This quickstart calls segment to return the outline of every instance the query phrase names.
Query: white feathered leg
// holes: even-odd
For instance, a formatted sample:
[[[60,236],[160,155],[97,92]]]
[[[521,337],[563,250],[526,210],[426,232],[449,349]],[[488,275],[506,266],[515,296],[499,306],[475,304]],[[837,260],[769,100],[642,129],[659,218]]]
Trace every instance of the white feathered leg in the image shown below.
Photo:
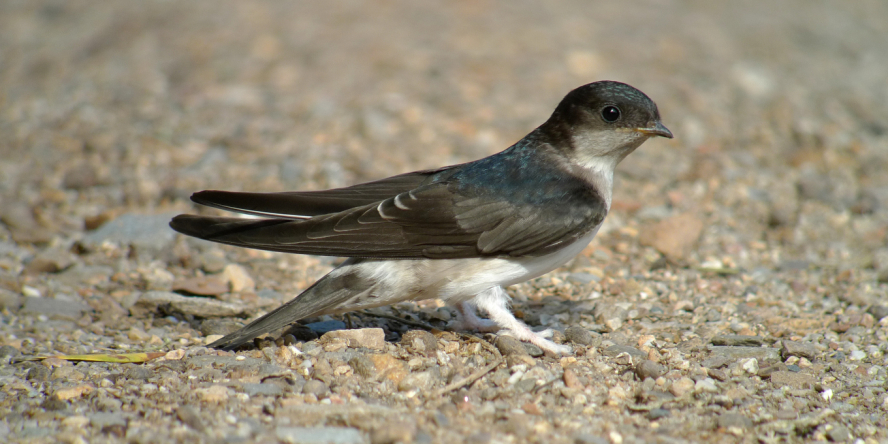
[[[547,334],[551,338],[551,331],[539,332],[532,331],[527,325],[515,318],[509,308],[510,298],[502,287],[497,286],[477,295],[473,300],[474,304],[488,314],[491,320],[501,328],[507,330],[508,334],[520,340],[529,342],[547,351],[557,354],[570,354],[573,350],[568,346],[560,345],[546,339]]]

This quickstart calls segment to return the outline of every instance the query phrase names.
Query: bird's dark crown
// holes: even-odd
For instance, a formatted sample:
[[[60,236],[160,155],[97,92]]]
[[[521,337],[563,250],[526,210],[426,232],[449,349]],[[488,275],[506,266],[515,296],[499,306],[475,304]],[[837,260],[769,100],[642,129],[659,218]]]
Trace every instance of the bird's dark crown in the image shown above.
[[[647,95],[630,85],[613,81],[600,81],[581,86],[571,91],[563,98],[549,119],[541,128],[554,137],[564,136],[586,130],[599,130],[623,128],[629,129],[649,127],[661,121],[656,104]],[[602,111],[609,106],[617,107],[620,117],[611,123],[602,117]]]

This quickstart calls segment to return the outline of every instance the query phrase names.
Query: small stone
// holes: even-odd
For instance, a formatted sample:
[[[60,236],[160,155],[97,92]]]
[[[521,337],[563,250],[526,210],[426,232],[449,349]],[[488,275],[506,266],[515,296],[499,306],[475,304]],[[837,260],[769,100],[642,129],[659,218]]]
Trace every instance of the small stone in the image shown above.
[[[174,281],[172,285],[172,290],[186,293],[194,295],[211,296],[220,295],[229,291],[229,286],[223,280],[216,277],[210,277],[204,276]]]
[[[245,313],[245,307],[231,303],[202,297],[188,297],[165,291],[150,291],[141,294],[130,310],[131,315],[139,317],[146,317],[150,313],[155,313],[162,307],[181,313],[205,318],[216,317],[236,317]]]
[[[791,409],[779,409],[775,414],[775,418],[782,420],[793,420],[798,418],[798,411]]]
[[[7,309],[14,312],[19,310],[23,303],[24,298],[19,294],[0,287],[0,310]]]
[[[208,273],[214,274],[223,271],[227,263],[224,253],[220,250],[210,250],[200,255],[199,258],[202,270]]]
[[[415,422],[401,421],[386,421],[382,426],[375,428],[371,434],[370,441],[373,444],[385,444],[408,443],[417,442],[415,441],[417,431]]]
[[[313,379],[308,381],[303,385],[302,392],[305,394],[312,394],[318,397],[319,399],[328,393],[329,389],[325,383],[319,380]]]
[[[155,215],[124,214],[111,221],[106,223],[96,230],[88,233],[79,243],[89,251],[98,251],[106,241],[123,246],[132,246],[138,251],[143,251],[155,254],[161,254],[171,249],[177,233],[169,228],[169,220],[178,213],[168,213]]]
[[[790,341],[782,341],[782,354],[784,359],[794,356],[807,359],[813,361],[817,355],[817,349],[813,344],[804,342]]]
[[[667,417],[671,415],[670,411],[665,409],[659,408],[654,408],[648,412],[647,416],[649,420],[655,420]]]
[[[735,335],[719,335],[712,338],[711,343],[717,346],[728,346],[735,347],[739,346],[756,347],[760,347],[763,343],[763,339],[757,336]]]
[[[368,379],[375,377],[376,373],[376,370],[373,362],[364,355],[357,355],[348,361],[349,366],[353,369],[354,373]]]
[[[212,387],[195,389],[194,391],[200,399],[206,402],[219,404],[225,402],[229,399],[229,391],[225,386],[217,385],[210,386]]]
[[[441,376],[435,374],[438,372],[432,370],[415,373],[410,373],[405,376],[398,385],[398,391],[404,391],[417,390],[423,392],[429,390]]]
[[[36,365],[33,367],[31,367],[26,376],[26,380],[40,382],[49,380],[51,375],[51,371],[46,367],[42,365]]]
[[[641,230],[639,242],[643,245],[652,247],[672,260],[679,260],[686,256],[702,234],[704,224],[701,218],[693,214],[685,213],[665,219],[650,225]]]
[[[66,250],[58,248],[50,248],[41,252],[29,262],[23,271],[23,274],[30,275],[34,275],[42,273],[57,273],[68,268],[74,264],[76,260],[73,254]]]
[[[230,286],[232,292],[255,291],[255,283],[245,268],[237,264],[227,264],[222,273],[222,277]]]
[[[848,429],[842,425],[834,425],[831,429],[826,432],[826,435],[829,440],[833,442],[844,442],[852,440],[852,435]]]
[[[724,370],[709,368],[711,369],[707,369],[707,373],[708,375],[716,380],[721,381],[725,381],[728,379],[728,375]]]
[[[562,377],[566,387],[573,389],[581,390],[585,388],[579,378],[573,370],[569,368],[565,368]]]
[[[176,415],[179,420],[193,429],[197,431],[204,431],[205,427],[200,417],[197,413],[192,407],[186,406],[180,406],[176,411]]]
[[[648,354],[634,347],[621,345],[613,345],[604,349],[602,352],[602,355],[615,358],[621,354],[625,353],[631,356],[634,361],[643,360],[648,358]]]
[[[723,428],[733,433],[738,430],[742,432],[752,426],[752,421],[744,415],[736,413],[723,413],[718,417],[717,422],[718,427]]]
[[[587,434],[579,434],[574,439],[574,444],[611,444],[610,440],[603,437]]]
[[[529,356],[527,350],[522,342],[512,336],[501,335],[496,337],[494,344],[504,357],[513,356]]]
[[[62,426],[73,428],[82,428],[87,426],[90,421],[88,417],[80,415],[74,415],[63,419],[61,422]]]
[[[696,382],[695,387],[695,391],[699,393],[717,393],[719,390],[713,379],[709,378],[705,378]]]
[[[880,320],[883,318],[888,317],[888,305],[873,305],[867,310],[876,320]],[[884,271],[886,272],[885,275],[888,276],[888,267]],[[886,277],[884,283],[888,283],[888,277]]]
[[[656,363],[656,362],[645,359],[640,361],[635,367],[635,374],[639,376],[637,378],[643,381],[648,378],[656,379],[663,375],[665,370],[662,365]]]
[[[362,328],[364,329],[342,330],[331,331],[326,333],[320,338],[319,342],[323,344],[332,342],[337,339],[341,339],[346,341],[349,347],[356,348],[361,347],[376,350],[383,350],[385,345],[385,336],[384,331],[380,328]]]
[[[22,312],[26,314],[43,315],[55,318],[77,320],[81,318],[84,313],[92,311],[91,307],[83,303],[59,299],[39,297],[25,297]]]
[[[94,165],[87,163],[79,163],[68,169],[65,173],[62,179],[62,187],[66,189],[80,190],[107,183],[107,180]]]
[[[362,433],[357,429],[341,427],[300,427],[278,426],[275,430],[275,436],[284,442],[296,444],[366,444],[367,441]]]
[[[403,335],[400,342],[402,346],[406,348],[409,352],[414,353],[421,354],[428,357],[435,356],[438,350],[437,343],[437,338],[429,332],[424,330],[411,330]]]
[[[104,412],[102,413],[95,413],[88,415],[91,425],[99,429],[111,426],[126,426],[127,420],[121,412]]]
[[[669,391],[677,397],[681,397],[689,392],[694,389],[695,385],[694,381],[691,379],[686,377],[682,377],[671,384]]]
[[[388,354],[372,354],[367,356],[372,363],[377,373],[397,384],[409,373],[405,363]]]
[[[755,358],[740,359],[740,368],[750,374],[754,375],[759,372],[759,367],[758,360]]]
[[[614,406],[619,405],[626,401],[629,397],[629,393],[625,389],[618,385],[611,387],[608,391],[607,400],[607,404]]]
[[[578,344],[586,346],[592,345],[594,339],[592,333],[585,329],[579,326],[570,326],[564,332],[567,340],[572,342]]]
[[[280,385],[268,383],[245,383],[243,387],[244,392],[252,397],[253,396],[279,396],[283,394],[283,391]]]
[[[0,347],[0,359],[11,357],[16,357],[22,354],[17,348],[8,345],[4,345]]]
[[[848,359],[854,361],[858,361],[866,359],[867,356],[865,352],[861,350],[854,350],[848,355]]]
[[[723,346],[710,346],[709,349],[711,353],[710,359],[724,358],[726,363],[732,362],[744,358],[755,358],[762,362],[768,361],[773,362],[780,361],[780,350],[769,347]],[[713,368],[718,366],[710,365],[703,365],[708,368]],[[709,361],[709,360],[703,362],[705,363]]]

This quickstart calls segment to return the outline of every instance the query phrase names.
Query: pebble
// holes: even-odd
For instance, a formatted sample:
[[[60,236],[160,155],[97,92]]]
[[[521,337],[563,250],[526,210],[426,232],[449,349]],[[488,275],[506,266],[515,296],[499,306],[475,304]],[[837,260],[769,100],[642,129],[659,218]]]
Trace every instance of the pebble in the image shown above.
[[[325,383],[317,379],[313,379],[306,382],[301,389],[304,394],[311,394],[317,396],[319,399],[328,393],[329,389]]]
[[[858,361],[866,359],[867,356],[865,352],[860,350],[854,350],[848,355],[848,359],[854,361]]]
[[[101,412],[88,415],[91,425],[100,429],[111,426],[119,425],[120,426],[126,426],[127,420],[123,413],[119,412]]]
[[[719,335],[712,338],[711,343],[717,346],[725,346],[736,347],[740,346],[751,347],[760,347],[763,343],[763,339],[757,336],[737,335]]]
[[[205,430],[205,427],[199,415],[195,409],[186,405],[187,406],[182,406],[176,409],[176,416],[180,421],[193,429],[201,432]]]
[[[352,357],[348,362],[349,366],[353,369],[354,373],[368,379],[376,376],[376,369],[373,362],[366,356],[362,354]]]
[[[3,288],[0,288],[0,310],[7,309],[13,312],[15,312],[19,310],[23,303],[24,298],[20,295],[14,292],[7,290]]]
[[[236,304],[203,297],[188,297],[165,291],[151,291],[140,294],[134,305],[130,308],[130,312],[133,316],[144,317],[158,312],[159,306],[168,307],[180,313],[206,318],[219,317],[236,317],[245,314],[246,307]]]
[[[782,341],[782,354],[784,359],[794,356],[807,359],[813,361],[816,357],[818,352],[816,347],[812,343],[784,340],[786,341]]]
[[[702,219],[694,214],[684,213],[664,219],[649,225],[640,230],[639,242],[643,245],[652,247],[672,260],[679,260],[685,257],[700,237],[703,231],[704,224]]]
[[[655,408],[648,411],[647,416],[648,419],[653,421],[659,419],[668,417],[672,414],[669,410],[660,408]]]
[[[661,365],[653,361],[644,358],[635,365],[635,374],[638,375],[638,379],[642,381],[648,378],[656,379],[663,375],[665,368]]]
[[[621,354],[625,353],[629,355],[634,360],[643,360],[647,358],[648,354],[634,347],[621,345],[612,345],[602,350],[602,355],[615,358]]]
[[[410,330],[402,336],[400,343],[407,350],[412,353],[421,354],[428,357],[434,356],[437,354],[438,348],[437,338],[430,332],[423,330]]]
[[[738,413],[726,412],[718,416],[717,423],[718,427],[730,430],[732,428],[741,430],[746,430],[752,426],[752,421],[744,415]]]
[[[523,342],[511,336],[503,335],[498,335],[493,343],[504,357],[513,356],[530,356]]]
[[[843,442],[850,441],[852,437],[851,433],[845,426],[841,425],[834,425],[825,433],[828,439],[833,442]]]
[[[80,319],[84,313],[93,311],[91,307],[83,303],[59,299],[39,297],[26,297],[21,311],[23,314],[44,315],[49,317],[73,320]]]
[[[279,426],[275,429],[275,436],[284,442],[296,444],[368,444],[369,440],[358,430],[353,428],[339,427],[301,427]]]
[[[743,370],[750,374],[754,375],[758,374],[759,370],[759,366],[757,358],[744,358],[739,361],[739,367]]]
[[[194,295],[201,295],[205,296],[220,295],[229,291],[229,286],[223,280],[216,277],[208,276],[198,277],[173,281],[172,288],[173,291],[185,292]]]
[[[169,228],[169,221],[179,213],[167,213],[152,215],[136,214],[128,213],[120,216],[113,220],[106,223],[94,231],[87,233],[80,242],[83,247],[91,251],[99,250],[105,241],[122,246],[133,246],[138,251],[142,251],[156,256],[170,250],[175,239],[176,232]]]
[[[394,420],[386,422],[382,425],[374,429],[369,437],[372,444],[381,444],[412,443],[417,442],[417,426],[415,422],[411,421],[405,421]]]
[[[868,313],[870,313],[876,320],[880,320],[883,318],[888,317],[888,305],[880,305],[873,305],[868,309]],[[886,279],[884,283],[888,283],[888,279]],[[888,271],[887,267],[884,271]],[[888,276],[888,274],[885,275]]]
[[[710,393],[716,393],[720,391],[714,380],[710,378],[705,378],[696,382],[695,387],[695,391],[699,393],[701,392]]]
[[[412,373],[407,374],[398,384],[398,391],[404,391],[416,390],[421,391],[427,391],[440,380],[440,374],[436,369],[427,371]]]
[[[336,330],[325,333],[318,341],[322,344],[329,343],[338,339],[346,341],[349,347],[356,348],[362,347],[374,350],[383,350],[385,345],[385,336],[384,331],[380,328],[361,328],[363,329],[343,330]]]
[[[278,396],[283,395],[283,391],[280,385],[268,383],[245,383],[242,387],[244,392],[250,396]],[[304,392],[304,385],[303,390]]]
[[[567,340],[572,342],[578,344],[586,346],[592,345],[594,340],[593,335],[591,332],[584,328],[579,326],[571,326],[566,329],[564,333]]]
[[[710,346],[711,358],[722,358],[726,359],[730,362],[736,361],[743,358],[755,358],[762,362],[767,361],[773,362],[780,360],[780,350],[769,347],[756,347],[734,346]],[[716,367],[712,365],[706,365],[706,367]]]
[[[30,275],[34,275],[42,273],[57,273],[70,267],[75,264],[76,260],[73,254],[67,250],[59,248],[50,248],[42,251],[29,262],[23,270],[23,274]]]
[[[686,394],[690,392],[694,389],[695,385],[694,381],[687,377],[683,377],[679,379],[674,381],[668,390],[676,397],[681,397]]]
[[[255,291],[255,282],[243,266],[236,264],[227,264],[224,268],[221,274],[222,279],[229,284],[232,292],[251,292]]]

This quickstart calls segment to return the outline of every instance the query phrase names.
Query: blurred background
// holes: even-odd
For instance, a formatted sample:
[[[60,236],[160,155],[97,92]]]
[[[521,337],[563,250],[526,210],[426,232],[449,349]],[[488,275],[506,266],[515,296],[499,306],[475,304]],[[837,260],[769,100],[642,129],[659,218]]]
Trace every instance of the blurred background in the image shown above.
[[[654,98],[676,139],[649,141],[619,167],[611,227],[641,227],[687,212],[702,226],[695,249],[672,252],[691,263],[711,262],[751,269],[794,261],[826,267],[866,270],[869,279],[888,267],[888,81],[888,3],[879,0],[850,2],[792,1],[725,2],[654,0],[637,2],[523,1],[236,2],[232,1],[156,2],[6,1],[0,4],[0,159],[1,239],[21,250],[3,259],[2,267],[16,273],[42,245],[70,242],[120,214],[190,211],[189,193],[204,189],[274,191],[336,187],[413,170],[472,160],[504,149],[545,120],[569,89],[606,78],[630,83]]]

